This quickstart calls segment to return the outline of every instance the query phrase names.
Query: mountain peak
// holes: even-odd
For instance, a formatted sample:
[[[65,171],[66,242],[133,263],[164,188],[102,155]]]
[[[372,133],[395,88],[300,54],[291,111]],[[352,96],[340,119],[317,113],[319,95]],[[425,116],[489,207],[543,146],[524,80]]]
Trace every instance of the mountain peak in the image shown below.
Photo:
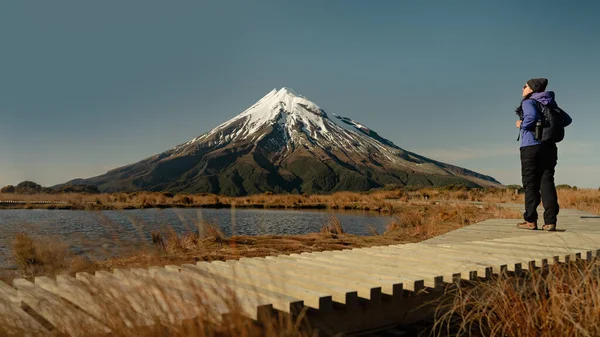
[[[317,105],[290,88],[284,87],[271,91],[240,114],[204,134],[174,148],[136,163],[110,171],[105,175],[80,181],[96,185],[102,191],[138,190],[204,192],[232,195],[245,195],[267,191],[293,193],[318,193],[347,190],[364,191],[389,184],[406,185],[441,185],[461,182],[475,187],[498,184],[493,178],[464,169],[435,161],[405,150],[379,135],[375,131],[352,119],[334,114],[328,115]]]
[[[278,95],[286,95],[303,98],[303,96],[299,94],[295,91],[292,89],[288,87],[283,87],[277,91]]]

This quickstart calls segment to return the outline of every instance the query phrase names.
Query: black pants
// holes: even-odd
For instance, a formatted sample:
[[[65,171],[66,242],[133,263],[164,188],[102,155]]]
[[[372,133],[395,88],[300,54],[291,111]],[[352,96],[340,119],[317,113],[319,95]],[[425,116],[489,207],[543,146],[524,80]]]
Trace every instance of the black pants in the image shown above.
[[[559,211],[559,207],[554,179],[555,169],[557,162],[557,146],[553,143],[543,143],[545,144],[525,147],[520,149],[522,180],[523,186],[525,190],[525,207],[524,220],[530,222],[534,222],[538,220],[537,208],[542,200],[544,208],[544,224],[556,224]]]

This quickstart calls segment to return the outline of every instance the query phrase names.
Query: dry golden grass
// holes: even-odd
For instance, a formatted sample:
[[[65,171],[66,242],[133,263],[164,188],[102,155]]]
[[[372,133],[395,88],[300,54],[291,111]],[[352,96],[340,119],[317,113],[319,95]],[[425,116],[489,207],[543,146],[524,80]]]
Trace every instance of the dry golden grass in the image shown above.
[[[564,189],[558,191],[559,200],[562,208],[571,208],[589,212],[597,214],[600,214],[600,190],[568,190]]]
[[[224,207],[302,209],[361,210],[396,213],[399,204],[409,204],[454,201],[494,203],[524,203],[524,195],[509,189],[471,189],[453,190],[441,188],[425,188],[415,191],[394,190],[388,191],[384,190],[365,193],[342,192],[326,195],[275,195],[268,193],[243,197],[228,197],[212,195],[202,195],[159,193],[145,192],[100,194],[96,195],[82,194],[49,194],[27,195],[0,194],[0,200],[42,201],[61,201],[67,203],[58,205],[36,204],[24,204],[0,205],[4,208],[97,209],[122,209],[164,207]],[[600,214],[600,190],[558,189],[559,201],[562,208],[573,208]]]
[[[345,232],[338,218],[332,215],[329,219],[328,223],[326,224],[322,227],[320,232],[323,234],[330,235],[341,235],[345,234]]]
[[[460,285],[447,293],[438,309],[434,331],[438,336],[504,336],[527,337],[576,336],[600,336],[600,259],[589,263],[581,262],[551,266],[547,269],[534,271],[520,278],[502,275],[491,281]]]
[[[52,315],[60,318],[53,322],[39,320],[52,336],[143,336],[151,337],[168,336],[202,336],[211,337],[240,336],[244,337],[275,336],[317,336],[316,331],[310,327],[303,312],[293,316],[273,311],[257,321],[247,318],[249,310],[256,309],[256,305],[252,304],[253,299],[241,299],[227,286],[216,281],[201,282],[183,274],[174,279],[164,273],[153,276],[139,276],[126,286],[126,293],[111,291],[110,280],[99,284],[93,279],[71,285],[74,293],[77,297],[74,301],[78,308],[65,300],[61,306],[55,306]],[[0,299],[0,309],[8,309],[0,317],[0,336],[21,336],[30,335],[33,331],[23,328],[23,321],[12,316],[7,303]],[[92,319],[81,319],[81,312],[85,312]]]
[[[16,208],[50,208],[73,209],[121,209],[163,207],[230,207],[253,208],[291,208],[296,209],[300,208],[321,209],[350,209],[380,211],[392,211],[392,206],[389,202],[385,201],[387,197],[397,196],[400,192],[382,192],[364,193],[340,192],[329,195],[279,195],[265,194],[242,197],[227,197],[212,195],[194,195],[180,194],[173,196],[168,193],[134,192],[92,195],[84,194],[49,194],[27,195],[0,194],[0,200],[37,201],[54,201],[65,202],[66,204],[49,205],[45,204],[15,204],[1,206]]]
[[[12,275],[20,277],[31,278],[36,276],[51,275],[67,271],[73,273],[81,271],[86,271],[93,270],[93,263],[84,257],[74,255],[68,248],[68,246],[57,239],[49,237],[37,238],[33,238],[24,233],[18,233],[13,243],[12,252],[18,268],[18,273]]]
[[[517,219],[521,217],[520,211],[505,208],[491,204],[487,204],[483,206],[476,206],[465,204],[452,205],[446,204],[440,204],[438,205],[427,205],[419,207],[408,207],[394,216],[394,220],[387,227],[385,234],[392,234],[399,231],[416,242],[435,237],[456,229],[492,218],[509,219]]]
[[[489,203],[516,203],[520,204],[524,203],[524,194],[521,193],[517,194],[514,190],[502,189],[492,189],[484,191],[479,190],[447,191],[439,189],[423,189],[418,191],[409,193],[405,196],[408,201],[416,202],[425,200],[446,201],[469,201]],[[557,189],[558,199],[562,208],[576,209],[593,213],[600,214],[600,190],[584,189]]]

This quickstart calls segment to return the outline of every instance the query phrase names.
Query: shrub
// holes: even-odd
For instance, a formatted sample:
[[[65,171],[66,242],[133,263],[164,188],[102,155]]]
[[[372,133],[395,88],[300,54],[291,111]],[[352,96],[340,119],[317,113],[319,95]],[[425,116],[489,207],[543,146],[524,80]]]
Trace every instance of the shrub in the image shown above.
[[[42,190],[42,186],[34,182],[30,181],[24,181],[20,183],[15,187],[15,193],[22,194],[37,194],[41,192]]]
[[[16,192],[16,190],[15,186],[11,185],[8,185],[0,189],[0,193],[9,193],[11,194]]]

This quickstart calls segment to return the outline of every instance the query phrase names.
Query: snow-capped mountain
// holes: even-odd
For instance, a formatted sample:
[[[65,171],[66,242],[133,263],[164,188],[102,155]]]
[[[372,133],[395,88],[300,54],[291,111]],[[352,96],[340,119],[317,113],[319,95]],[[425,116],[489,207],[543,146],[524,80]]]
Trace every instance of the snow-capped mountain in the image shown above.
[[[430,186],[463,183],[472,186],[484,186],[500,184],[492,178],[464,169],[432,160],[404,150],[379,135],[368,127],[349,118],[327,113],[316,104],[287,87],[270,92],[242,113],[208,132],[170,150],[133,164],[110,171],[104,175],[89,179],[71,182],[94,184],[102,191],[132,191],[136,190],[202,192],[230,195],[242,195],[265,192],[319,193],[344,190],[363,191],[389,184]]]

